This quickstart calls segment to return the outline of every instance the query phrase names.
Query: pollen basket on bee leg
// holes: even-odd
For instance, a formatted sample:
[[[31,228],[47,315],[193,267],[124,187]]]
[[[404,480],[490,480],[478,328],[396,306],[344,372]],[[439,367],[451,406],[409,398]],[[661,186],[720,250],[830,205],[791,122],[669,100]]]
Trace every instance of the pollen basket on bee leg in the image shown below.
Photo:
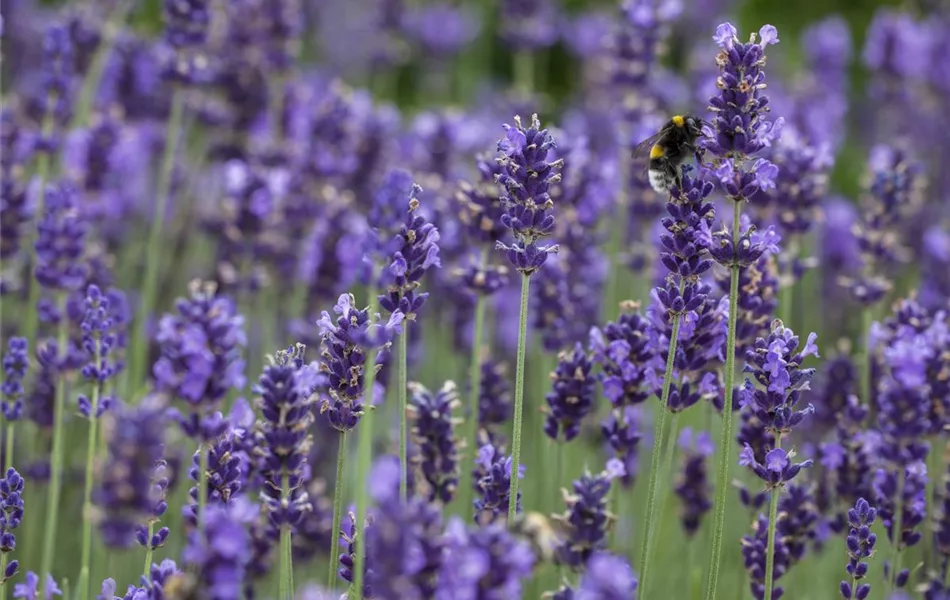
[[[650,151],[650,159],[655,159],[663,157],[665,153],[663,147],[658,144],[654,144]]]

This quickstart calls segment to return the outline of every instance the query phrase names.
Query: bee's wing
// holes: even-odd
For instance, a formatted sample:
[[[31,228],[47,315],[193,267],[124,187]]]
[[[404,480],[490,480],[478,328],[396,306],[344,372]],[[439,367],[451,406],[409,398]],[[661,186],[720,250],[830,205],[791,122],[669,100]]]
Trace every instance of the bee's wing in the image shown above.
[[[666,133],[662,129],[661,131],[640,142],[632,151],[632,155],[634,159],[644,158],[648,157],[652,148],[662,137]]]

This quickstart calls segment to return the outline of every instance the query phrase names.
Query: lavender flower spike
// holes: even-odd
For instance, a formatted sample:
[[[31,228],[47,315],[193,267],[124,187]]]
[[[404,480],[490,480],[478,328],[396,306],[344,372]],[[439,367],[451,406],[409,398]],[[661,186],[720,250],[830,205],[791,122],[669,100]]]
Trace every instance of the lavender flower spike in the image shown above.
[[[26,376],[29,364],[28,351],[28,341],[21,337],[11,337],[8,342],[7,352],[3,356],[3,382],[0,386],[0,394],[2,394],[2,403],[0,409],[5,420],[9,422],[19,420],[23,413],[23,396],[25,391],[22,383]],[[7,457],[8,462],[11,457]]]
[[[0,482],[0,551],[2,555],[3,569],[0,573],[0,585],[4,584],[18,572],[19,564],[17,560],[7,561],[8,556],[15,548],[16,543],[13,531],[18,528],[23,517],[24,507],[22,496],[24,480],[14,468],[10,467]]]
[[[607,509],[607,498],[613,479],[623,474],[624,470],[622,463],[616,459],[610,459],[606,470],[595,475],[586,473],[578,480],[573,483],[573,492],[562,491],[569,510],[555,517],[562,525],[566,533],[561,543],[556,550],[556,558],[559,564],[564,564],[578,571],[585,570],[588,561],[595,552],[602,550],[606,547],[608,532],[616,518]]]
[[[554,139],[546,129],[542,129],[537,115],[533,115],[530,127],[524,129],[520,117],[515,116],[515,126],[505,125],[506,137],[497,144],[501,155],[497,160],[503,169],[496,177],[496,181],[504,187],[507,192],[500,198],[506,210],[501,219],[503,224],[510,229],[516,241],[510,245],[498,241],[495,247],[505,251],[508,259],[514,267],[525,275],[531,275],[543,266],[549,253],[557,253],[558,245],[544,246],[538,245],[538,241],[554,232],[555,218],[550,212],[553,207],[553,201],[549,192],[551,186],[559,182],[563,159],[547,162],[547,155],[555,146]]]
[[[846,569],[851,578],[851,582],[842,581],[840,585],[840,592],[845,600],[865,600],[869,595],[871,587],[868,583],[857,584],[866,577],[869,563],[861,561],[872,556],[876,541],[876,535],[869,531],[876,517],[876,510],[863,498],[859,498],[854,507],[848,511],[848,520],[850,528],[846,543],[850,559]]]
[[[459,471],[458,443],[453,430],[462,421],[452,416],[452,412],[460,406],[455,385],[452,381],[445,383],[437,393],[433,394],[419,383],[410,383],[409,388],[412,394],[408,410],[413,423],[412,433],[419,450],[415,459],[428,486],[427,496],[429,501],[437,500],[443,504],[448,504],[453,498],[458,485]]]
[[[552,390],[545,397],[549,408],[543,431],[551,438],[559,442],[561,431],[565,442],[574,439],[579,433],[582,420],[594,409],[596,380],[592,372],[593,364],[590,357],[584,350],[582,345],[578,342],[571,353],[561,353],[558,365],[552,376],[553,382]]]

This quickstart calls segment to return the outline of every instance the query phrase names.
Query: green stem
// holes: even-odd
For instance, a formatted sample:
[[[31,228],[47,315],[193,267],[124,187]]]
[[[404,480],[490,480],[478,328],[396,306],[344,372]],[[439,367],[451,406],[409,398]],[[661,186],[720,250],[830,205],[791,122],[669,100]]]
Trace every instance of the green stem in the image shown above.
[[[78,584],[78,596],[80,600],[84,600],[88,597],[89,575],[91,559],[92,537],[92,516],[93,506],[91,500],[95,456],[97,440],[98,419],[97,415],[101,385],[97,379],[93,384],[89,421],[85,475],[85,483],[83,513],[82,569]],[[101,367],[101,342],[97,339],[95,343],[94,356],[94,364],[97,370]]]
[[[14,448],[14,435],[15,431],[14,426],[14,422],[8,422],[6,431],[5,448],[5,464],[3,468],[3,473],[5,473],[8,468],[13,466],[14,462],[13,460]]]
[[[0,574],[5,573],[8,562],[8,552],[3,552],[5,553],[0,553]],[[1,579],[0,580],[0,600],[6,600],[7,582]]]
[[[28,272],[28,283],[29,287],[28,302],[26,309],[29,316],[24,331],[24,337],[32,343],[36,338],[39,312],[36,307],[40,297],[41,286],[33,275],[36,260],[33,253],[37,233],[37,229],[34,225],[30,229],[24,246],[27,250],[31,267]],[[46,182],[49,176],[50,158],[49,153],[43,152],[38,156],[36,175],[38,180],[37,201],[34,213],[36,224],[43,218],[45,210],[45,202]],[[44,138],[47,130],[44,126]]]
[[[767,537],[767,546],[765,576],[764,600],[771,600],[773,588],[773,580],[776,526],[778,503],[781,487],[776,485],[770,492],[769,519],[769,527]],[[781,448],[781,433],[776,438],[775,448]]]
[[[791,283],[781,287],[779,291],[779,310],[780,318],[787,326],[791,327],[793,316],[793,312],[794,284]]]
[[[902,526],[904,502],[903,501],[903,492],[905,485],[906,469],[903,465],[899,465],[898,479],[896,491],[896,506],[892,529],[892,553],[893,559],[891,563],[892,568],[889,580],[890,588],[892,592],[896,589],[896,581],[901,567],[902,555]]]
[[[671,419],[669,423],[663,459],[663,466],[660,472],[664,486],[657,485],[659,499],[656,505],[662,508],[666,506],[667,496],[669,490],[668,483],[672,478],[673,460],[675,456],[678,433],[679,412],[671,412]],[[648,552],[651,557],[655,554],[657,541],[661,537],[663,520],[659,518],[653,525],[654,530],[649,537],[650,545]],[[641,587],[642,593],[646,595],[646,588]]]
[[[354,582],[354,599],[363,600],[363,584],[365,580],[365,566],[366,547],[364,533],[368,514],[369,500],[367,481],[372,464],[373,434],[373,401],[376,375],[376,352],[372,349],[368,349],[364,360],[364,413],[361,418],[357,457],[357,527],[361,540],[357,545]],[[378,297],[371,284],[368,291],[369,303],[369,313],[372,317],[377,311]]]
[[[870,329],[872,324],[873,318],[872,310],[870,306],[865,306],[861,312],[862,323],[860,337],[861,335],[861,362],[860,375],[861,379],[860,384],[861,400],[864,404],[869,406],[872,404],[871,393],[871,366]]]
[[[534,56],[532,52],[528,51],[520,51],[515,54],[514,59],[514,71],[516,88],[521,92],[525,94],[529,94],[533,91],[534,83]]]
[[[342,511],[342,499],[344,468],[346,453],[346,432],[340,432],[334,490],[333,515],[331,534],[331,549],[329,559],[329,572],[327,582],[327,588],[331,590],[335,588],[337,573],[337,565],[339,550],[340,527]]]
[[[704,600],[715,600],[717,592],[723,543],[727,494],[729,490],[729,472],[731,464],[733,413],[732,407],[735,371],[736,337],[738,298],[739,264],[733,264],[730,270],[730,292],[724,391],[724,399],[721,434],[719,442],[719,456],[716,489],[715,514],[711,555],[709,569],[709,581]],[[734,240],[739,240],[741,204],[735,201],[734,207],[732,235]]]
[[[512,463],[508,518],[509,527],[513,523],[517,510],[517,502],[520,483],[519,475],[522,440],[525,364],[527,337],[527,322],[530,276],[526,274],[522,274],[518,346],[517,355],[514,406],[514,419],[512,439]]]
[[[209,460],[208,451],[203,443],[199,443],[198,449],[199,455],[198,486],[198,507],[197,518],[199,530],[203,531],[205,524],[205,513],[207,502],[208,490],[207,492],[208,480],[207,476]]]
[[[54,419],[50,479],[46,509],[46,523],[40,575],[42,590],[40,597],[47,597],[47,585],[46,574],[52,573],[54,554],[56,543],[63,468],[63,449],[66,382],[63,373],[58,375],[55,394]],[[58,328],[58,360],[64,359],[68,340],[68,329],[69,321],[65,316],[65,296],[60,294],[57,303],[61,317]]]
[[[89,69],[83,81],[83,85],[77,100],[77,108],[70,125],[70,130],[86,126],[92,105],[92,101],[101,81],[109,55],[113,47],[115,39],[119,29],[135,2],[129,1],[119,3],[112,12],[102,31],[103,36],[95,52]]]
[[[407,341],[409,333],[409,321],[404,321],[404,331],[397,337],[397,393],[400,425],[399,440],[400,474],[399,490],[401,503],[406,504],[408,497],[408,468],[407,445],[408,428],[407,415]]]
[[[157,184],[155,211],[149,231],[144,279],[142,286],[141,304],[137,320],[132,344],[127,393],[142,383],[142,378],[147,376],[147,351],[146,328],[148,319],[156,304],[156,295],[162,254],[161,249],[162,233],[171,185],[177,140],[181,126],[184,106],[184,92],[176,86],[172,91],[171,110],[167,125],[165,143]]]
[[[657,411],[651,460],[650,476],[648,486],[648,500],[642,536],[639,561],[640,587],[645,598],[647,587],[646,583],[650,564],[650,550],[653,546],[652,540],[658,496],[658,481],[659,477],[661,452],[666,419],[668,411],[667,405],[672,381],[675,357],[682,314],[673,315],[672,330],[669,342],[668,353],[660,402]]]
[[[465,426],[464,441],[466,450],[461,477],[461,490],[459,497],[462,503],[461,510],[461,515],[468,521],[474,518],[474,507],[473,503],[474,487],[473,475],[478,448],[479,410],[479,401],[481,382],[482,350],[487,300],[484,295],[479,294],[476,300],[473,337],[472,355],[469,367],[469,398]],[[488,252],[487,246],[482,252],[481,267],[486,264]]]
[[[151,544],[151,539],[154,533],[154,527],[155,523],[151,518],[148,522],[148,534],[147,538],[149,542],[146,546],[146,551],[143,572],[143,577],[148,581],[150,581],[151,573],[151,567],[153,551]]]
[[[290,600],[292,592],[291,574],[292,570],[291,539],[291,532],[289,526],[285,524],[280,527],[280,535],[279,571],[278,584],[278,600]],[[285,473],[282,477],[282,497],[285,502],[289,501],[289,476]]]

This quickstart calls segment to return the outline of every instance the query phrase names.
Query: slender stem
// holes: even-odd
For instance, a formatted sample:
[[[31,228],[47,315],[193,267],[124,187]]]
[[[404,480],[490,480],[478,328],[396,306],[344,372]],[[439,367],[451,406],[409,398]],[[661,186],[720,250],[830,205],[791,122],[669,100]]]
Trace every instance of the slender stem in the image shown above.
[[[102,30],[103,36],[95,52],[89,69],[83,81],[83,85],[77,100],[77,107],[70,125],[70,129],[86,126],[91,109],[93,97],[99,86],[120,25],[125,21],[127,15],[135,3],[134,1],[121,2],[116,6]]]
[[[523,409],[524,397],[525,362],[527,339],[527,321],[530,275],[522,274],[518,346],[517,354],[514,408],[514,419],[512,439],[512,463],[509,504],[508,511],[508,525],[513,524],[517,509],[520,479],[519,475],[522,440]]]
[[[906,473],[906,469],[903,465],[899,465],[897,488],[896,489],[896,506],[894,519],[892,527],[892,553],[893,559],[891,563],[892,567],[889,582],[891,591],[895,591],[898,574],[901,568],[902,554],[902,527],[904,503],[903,501]]]
[[[143,570],[143,576],[146,581],[150,581],[151,575],[151,567],[153,551],[151,543],[151,539],[154,533],[155,523],[151,518],[148,522],[148,542],[146,545],[146,549],[145,560]]]
[[[8,552],[3,552],[5,553],[0,553],[0,574],[5,573],[8,562]],[[0,579],[0,600],[6,600],[7,585],[6,584],[7,582]]]
[[[681,314],[673,315],[672,330],[669,342],[668,354],[661,397],[656,416],[650,474],[648,486],[648,500],[642,536],[639,561],[640,585],[644,598],[648,589],[646,584],[650,560],[650,550],[653,546],[652,539],[658,496],[658,484],[663,437],[666,419],[668,412],[667,406],[672,380],[676,350],[681,321]]]
[[[341,432],[339,438],[336,474],[334,489],[333,516],[331,534],[331,547],[329,559],[329,572],[327,582],[327,589],[334,589],[337,576],[337,567],[339,548],[340,527],[342,510],[342,493],[344,485],[343,478],[346,453],[346,432]]]
[[[729,311],[724,389],[724,399],[721,434],[719,444],[719,456],[716,489],[715,514],[711,555],[709,569],[709,581],[704,600],[715,600],[717,592],[723,543],[726,507],[726,501],[729,485],[728,479],[731,462],[733,413],[732,409],[736,351],[736,334],[738,297],[739,264],[731,265],[730,282]],[[741,203],[735,201],[734,207],[732,236],[734,241],[739,239]]]
[[[88,597],[89,575],[91,559],[92,535],[92,514],[93,506],[91,500],[95,456],[97,439],[98,417],[97,415],[101,385],[97,379],[93,384],[91,399],[87,447],[83,512],[83,524],[82,569],[79,581],[78,596],[80,600],[84,600]],[[101,342],[97,339],[95,343],[94,356],[94,364],[97,371],[101,368]]]
[[[779,291],[779,305],[778,303],[780,317],[783,322],[790,327],[792,327],[794,295],[794,283],[790,283],[781,287]]]
[[[668,483],[671,479],[674,458],[676,453],[676,445],[678,433],[679,412],[671,412],[663,458],[663,466],[660,472],[664,485],[657,485],[658,497],[656,505],[660,507],[666,506],[667,496],[669,489]],[[657,540],[661,537],[663,520],[658,518],[653,524],[653,529],[649,538],[650,546],[647,553],[652,557],[656,549]],[[642,594],[646,594],[646,588],[641,586]]]
[[[156,296],[161,260],[161,235],[165,219],[172,178],[177,140],[181,126],[184,104],[184,92],[176,86],[172,92],[171,111],[167,125],[165,144],[157,185],[155,212],[152,219],[148,239],[145,270],[140,307],[131,348],[131,355],[127,392],[142,383],[142,378],[147,376],[147,368],[145,364],[147,357],[146,327],[148,319],[156,304]]]
[[[862,323],[860,336],[862,348],[860,354],[861,359],[860,378],[861,376],[860,384],[861,400],[864,404],[869,406],[872,404],[871,393],[871,381],[872,377],[870,339],[870,331],[873,319],[872,308],[866,305],[861,312]]]
[[[283,524],[280,529],[279,577],[278,578],[278,600],[290,600],[292,588],[291,580],[292,560],[292,556],[290,551],[291,545],[291,533],[289,525]],[[289,482],[289,476],[285,473],[282,477],[282,497],[285,502],[289,502],[290,497]]]
[[[36,226],[30,228],[25,245],[31,266],[29,270],[28,282],[29,288],[27,311],[29,315],[24,330],[25,339],[32,341],[36,339],[39,312],[36,307],[40,297],[41,286],[33,275],[36,259],[33,253],[37,232]],[[45,210],[45,204],[46,182],[49,176],[50,158],[48,152],[43,152],[38,156],[36,174],[38,181],[37,199],[34,213],[37,224],[43,217]],[[48,134],[44,133],[44,137]]]
[[[397,337],[397,392],[400,426],[399,441],[400,475],[399,489],[401,502],[405,504],[408,498],[408,475],[407,442],[408,431],[407,412],[407,343],[409,332],[409,321],[404,321],[404,332]]]
[[[461,491],[459,495],[461,503],[461,513],[464,519],[469,520],[474,518],[474,506],[473,502],[474,488],[473,475],[478,448],[479,412],[479,403],[481,380],[483,334],[485,327],[485,319],[487,300],[484,295],[479,294],[476,300],[472,349],[472,355],[469,367],[469,398],[465,426],[464,441],[466,450],[461,475]],[[488,252],[487,246],[482,252],[481,267],[486,264]]]
[[[781,489],[781,486],[774,486],[770,493],[769,518],[769,527],[767,537],[767,546],[765,576],[764,600],[772,600],[775,544],[775,539],[778,502]],[[776,436],[775,448],[781,448],[781,434]]]
[[[367,348],[364,364],[364,413],[361,419],[357,458],[357,520],[358,534],[362,539],[357,545],[354,582],[354,599],[362,600],[365,577],[366,547],[364,536],[370,499],[367,482],[372,463],[373,421],[373,402],[376,373],[376,350]],[[369,315],[374,315],[377,311],[378,298],[375,290],[371,284],[368,291],[369,303]]]
[[[3,467],[3,473],[14,464],[13,458],[14,450],[14,432],[15,434],[14,422],[8,422],[6,430],[5,447],[5,456],[4,454],[5,463]]]
[[[197,518],[199,530],[203,531],[205,524],[205,513],[208,491],[207,492],[208,481],[207,477],[209,458],[207,449],[204,443],[199,443],[198,450],[199,454],[198,487],[198,509]]]
[[[62,479],[64,429],[63,425],[65,408],[66,382],[63,374],[59,373],[56,386],[54,412],[54,422],[49,490],[46,507],[46,524],[41,569],[42,592],[39,597],[47,597],[47,581],[45,575],[52,572],[54,553],[56,542]],[[61,293],[57,303],[61,317],[58,328],[58,360],[64,360],[68,341],[68,329],[69,321],[65,316],[65,296]]]

